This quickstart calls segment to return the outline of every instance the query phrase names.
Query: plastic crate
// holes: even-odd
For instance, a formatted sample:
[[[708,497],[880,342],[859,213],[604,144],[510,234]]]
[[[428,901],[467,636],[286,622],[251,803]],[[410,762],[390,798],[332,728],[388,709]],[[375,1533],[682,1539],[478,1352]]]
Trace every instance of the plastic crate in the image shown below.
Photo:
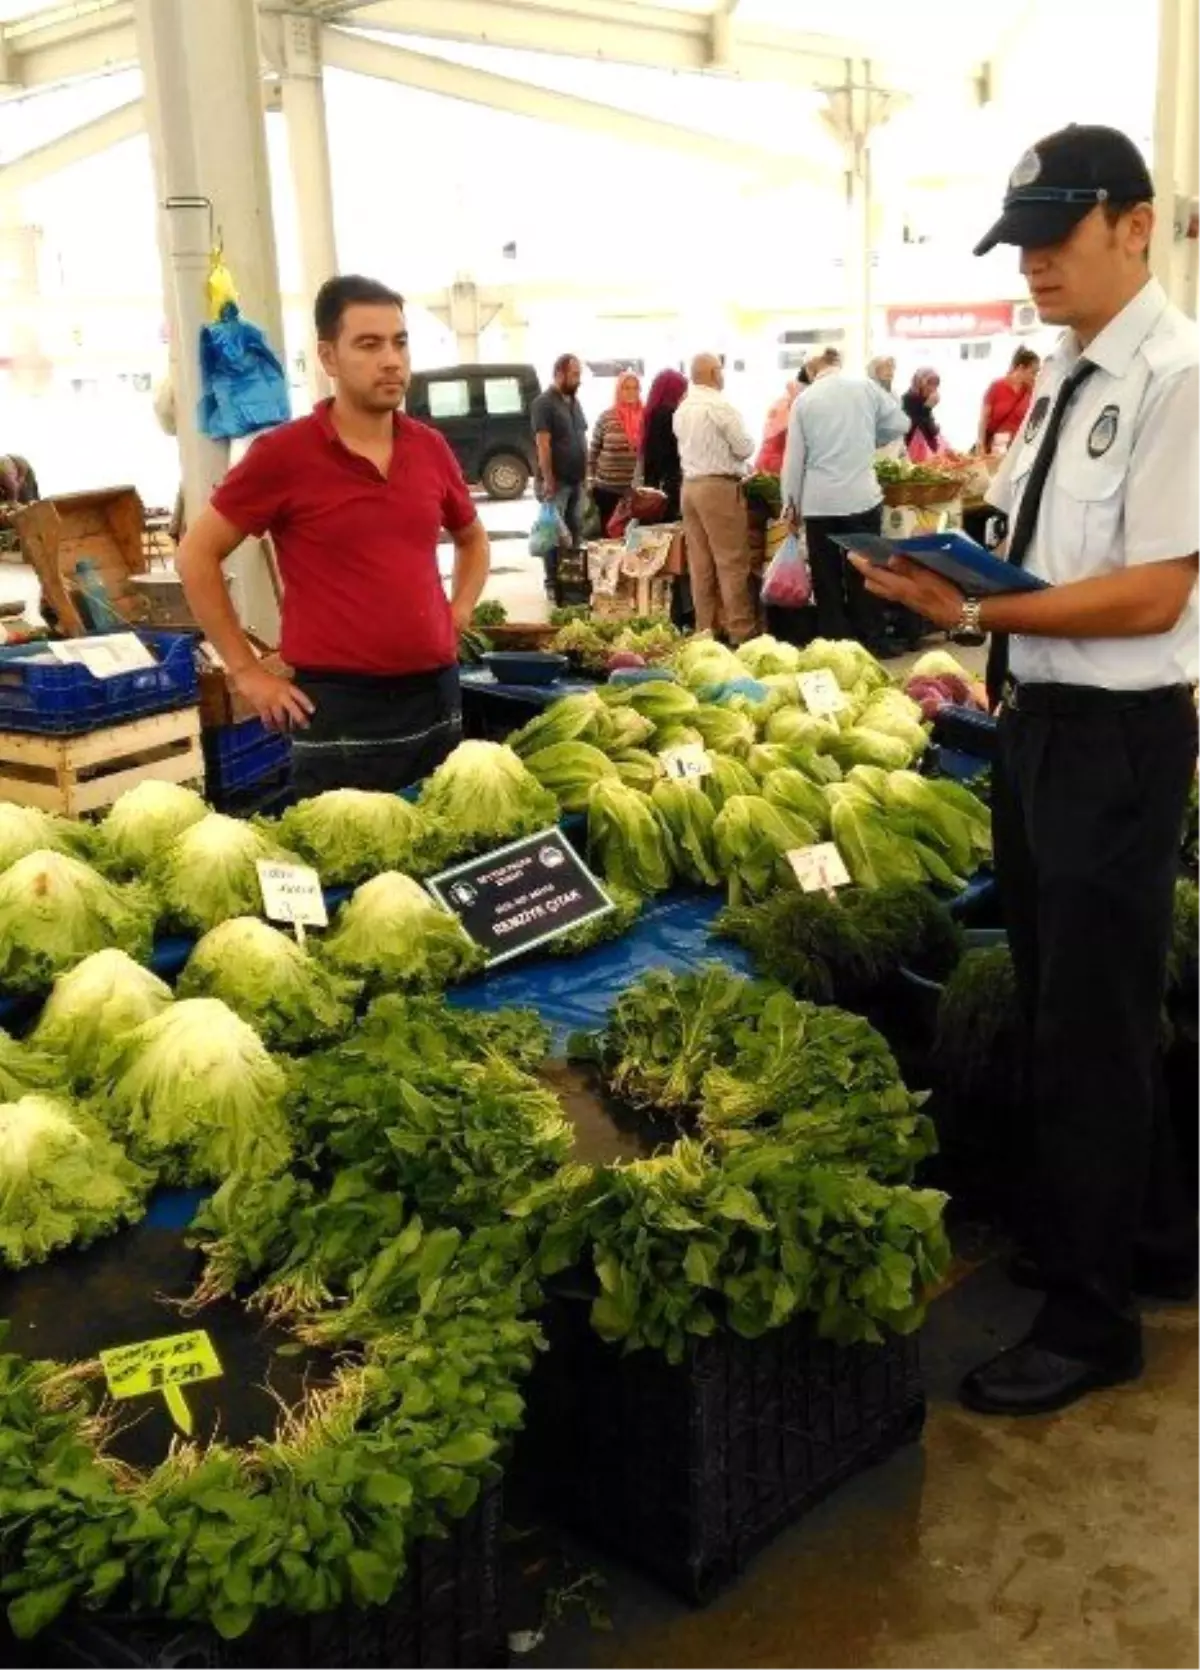
[[[198,683],[193,636],[144,631],[137,634],[158,658],[158,664],[100,679],[80,663],[42,663],[31,658],[46,653],[45,643],[33,643],[0,650],[0,730],[52,733],[85,732],[117,724],[125,720],[197,702]]]
[[[237,724],[205,730],[202,736],[209,785],[228,793],[253,787],[291,763],[291,740],[287,734],[268,730],[260,719],[255,718]]]
[[[817,1338],[808,1316],[749,1341],[727,1329],[692,1343],[679,1366],[646,1349],[626,1354],[600,1340],[591,1327],[587,1300],[559,1295],[542,1318],[550,1341],[529,1382],[526,1430],[516,1449],[517,1487],[540,1499],[544,1509],[694,1603],[703,1603],[741,1570],[754,1553],[846,1479],[918,1435],[925,1419],[916,1338],[891,1338],[883,1345],[840,1347]]]
[[[221,787],[210,777],[205,794],[214,810],[236,817],[267,816],[275,815],[291,804],[294,797],[292,764],[290,758],[256,781],[244,787],[232,790]]]
[[[948,704],[937,713],[933,726],[933,740],[945,749],[971,755],[983,763],[990,763],[995,759],[997,742],[997,719],[990,714],[971,708]]]
[[[448,1527],[445,1539],[426,1539],[412,1548],[407,1574],[387,1606],[360,1608],[350,1606],[312,1617],[269,1616],[236,1642],[224,1642],[210,1629],[136,1617],[76,1616],[30,1643],[3,1642],[5,1661],[30,1666],[230,1667],[382,1667],[490,1667],[506,1663],[501,1564],[502,1492],[499,1484],[487,1489],[470,1515]]]

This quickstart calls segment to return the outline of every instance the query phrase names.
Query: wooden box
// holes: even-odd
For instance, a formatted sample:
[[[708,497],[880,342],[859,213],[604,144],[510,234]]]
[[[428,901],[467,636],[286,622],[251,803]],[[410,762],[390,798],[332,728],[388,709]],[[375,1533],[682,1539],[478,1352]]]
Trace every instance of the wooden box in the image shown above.
[[[94,560],[114,607],[132,625],[146,623],[148,604],[130,584],[130,576],[143,574],[147,566],[143,548],[144,510],[141,499],[133,487],[118,487],[43,499],[17,512],[15,521],[25,559],[33,566],[40,580],[44,611],[51,611],[63,636],[85,636],[90,629],[76,607],[68,585],[80,560]]]
[[[147,779],[204,785],[204,759],[200,744],[199,709],[193,706],[147,717],[79,735],[58,736],[0,731],[0,799],[71,817],[106,809],[126,790]]]

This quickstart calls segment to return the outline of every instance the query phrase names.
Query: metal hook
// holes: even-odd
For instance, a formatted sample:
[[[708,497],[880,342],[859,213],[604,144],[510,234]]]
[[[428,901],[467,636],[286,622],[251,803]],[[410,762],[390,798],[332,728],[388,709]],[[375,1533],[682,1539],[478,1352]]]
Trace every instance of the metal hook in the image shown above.
[[[178,196],[166,199],[163,206],[167,210],[186,208],[194,209],[203,207],[208,213],[208,247],[211,250],[221,244],[221,228],[214,225],[214,212],[212,200],[205,196]]]

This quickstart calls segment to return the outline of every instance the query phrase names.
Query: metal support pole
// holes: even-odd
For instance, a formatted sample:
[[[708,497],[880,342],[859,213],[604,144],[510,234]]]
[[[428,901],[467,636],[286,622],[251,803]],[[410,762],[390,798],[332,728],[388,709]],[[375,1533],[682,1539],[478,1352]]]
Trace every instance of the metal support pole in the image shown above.
[[[1158,85],[1155,118],[1154,151],[1157,219],[1152,252],[1153,268],[1173,301],[1195,318],[1197,311],[1198,244],[1194,231],[1195,210],[1200,183],[1200,103],[1197,91],[1196,65],[1198,46],[1198,0],[1159,0]]]
[[[320,25],[316,20],[291,14],[282,18],[283,74],[280,83],[299,233],[303,286],[310,303],[322,284],[338,271],[332,187],[323,81]],[[315,332],[310,330],[306,348],[307,377],[314,402],[332,392],[317,357]]]
[[[238,286],[243,314],[261,327],[282,359],[284,347],[262,107],[255,0],[135,0],[135,17],[153,164],[160,207],[160,233],[186,515],[195,518],[228,465],[228,448],[201,435],[195,418],[201,392],[198,348],[200,331],[208,318],[206,286],[212,242],[218,235]],[[278,611],[261,545],[247,541],[231,561],[232,593],[242,621],[269,641],[277,639]]]

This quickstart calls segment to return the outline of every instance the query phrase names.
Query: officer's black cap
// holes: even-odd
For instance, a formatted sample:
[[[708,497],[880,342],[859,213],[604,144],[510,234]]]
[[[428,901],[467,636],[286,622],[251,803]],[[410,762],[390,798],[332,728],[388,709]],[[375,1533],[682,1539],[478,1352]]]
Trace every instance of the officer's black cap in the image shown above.
[[[1125,204],[1153,201],[1153,182],[1141,152],[1129,137],[1115,129],[1094,125],[1072,125],[1043,139],[1021,158],[1011,176],[1001,217],[973,252],[980,257],[1002,242],[1024,248],[1045,248],[1060,244],[1097,205],[1107,202]]]

